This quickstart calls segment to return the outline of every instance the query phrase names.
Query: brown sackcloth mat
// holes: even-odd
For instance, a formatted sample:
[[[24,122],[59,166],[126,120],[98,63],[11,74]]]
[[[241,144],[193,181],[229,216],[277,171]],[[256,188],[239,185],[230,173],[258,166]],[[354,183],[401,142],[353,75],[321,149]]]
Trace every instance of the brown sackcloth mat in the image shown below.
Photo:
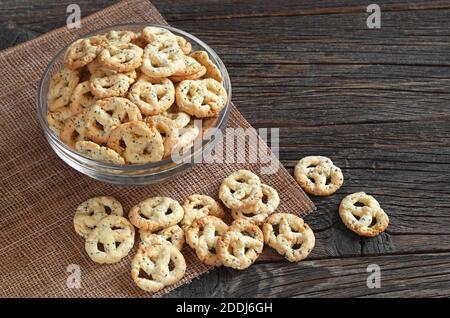
[[[122,203],[126,212],[135,204],[148,197],[159,195],[171,196],[181,202],[190,194],[205,193],[217,198],[218,187],[225,176],[238,169],[247,168],[261,175],[263,181],[277,189],[282,202],[279,210],[304,215],[314,210],[314,206],[281,164],[276,174],[262,176],[259,169],[262,164],[199,164],[170,181],[159,185],[140,187],[123,187],[104,184],[75,171],[56,156],[47,143],[39,124],[36,109],[36,96],[39,79],[50,60],[59,49],[79,36],[110,25],[137,22],[166,23],[149,1],[124,1],[96,13],[82,20],[82,29],[76,30],[58,29],[31,41],[0,52],[0,150],[1,154],[0,167],[0,297],[139,297],[160,296],[179,286],[187,283],[212,269],[199,261],[187,246],[183,251],[187,264],[187,273],[180,282],[153,295],[143,292],[135,285],[130,276],[130,263],[137,247],[121,262],[111,265],[98,265],[90,260],[84,250],[84,240],[74,232],[72,220],[77,205],[90,197],[102,195],[112,195]],[[69,289],[66,284],[69,275],[67,268],[69,264],[78,264],[81,269],[81,289]],[[229,127],[251,127],[234,105],[229,120]]]

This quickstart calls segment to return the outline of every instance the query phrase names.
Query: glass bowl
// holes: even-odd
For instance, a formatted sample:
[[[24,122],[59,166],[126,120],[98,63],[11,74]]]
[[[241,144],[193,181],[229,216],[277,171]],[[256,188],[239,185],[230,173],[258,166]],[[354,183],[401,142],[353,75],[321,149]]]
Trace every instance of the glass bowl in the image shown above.
[[[223,63],[215,52],[205,43],[191,34],[175,28],[162,25],[150,24],[122,24],[100,29],[85,35],[83,37],[106,33],[112,30],[129,30],[137,32],[141,30],[146,26],[154,26],[167,29],[176,35],[182,36],[192,44],[192,51],[202,50],[207,52],[211,61],[218,67],[223,78],[223,84],[228,96],[227,104],[221,111],[218,117],[208,120],[208,127],[216,130],[208,140],[201,140],[201,132],[199,139],[195,143],[200,146],[193,147],[190,152],[175,161],[170,158],[158,162],[139,165],[116,165],[98,161],[85,157],[63,143],[60,139],[48,126],[46,117],[47,111],[47,95],[52,75],[63,67],[63,56],[66,49],[71,43],[61,49],[51,61],[45,70],[40,82],[38,90],[38,99],[37,103],[39,120],[47,140],[51,147],[60,158],[70,166],[76,170],[95,179],[109,183],[123,185],[145,185],[163,182],[188,169],[194,162],[198,162],[202,155],[213,147],[218,140],[217,131],[223,131],[226,126],[231,106],[231,85],[228,73]]]

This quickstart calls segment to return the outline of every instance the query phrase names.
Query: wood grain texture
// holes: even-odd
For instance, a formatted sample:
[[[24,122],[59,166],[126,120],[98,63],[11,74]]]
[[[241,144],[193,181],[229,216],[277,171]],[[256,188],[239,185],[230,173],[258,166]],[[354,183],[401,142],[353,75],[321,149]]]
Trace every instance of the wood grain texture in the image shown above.
[[[254,267],[242,273],[224,269],[215,270],[205,279],[201,279],[174,292],[171,296],[356,296],[450,296],[450,286],[447,268],[450,250],[450,80],[448,73],[450,62],[450,1],[378,1],[382,11],[382,28],[376,30],[366,28],[366,1],[348,0],[292,1],[258,1],[154,0],[154,4],[170,24],[193,34],[208,43],[222,58],[230,74],[233,86],[233,99],[249,122],[256,127],[280,127],[279,153],[282,163],[292,172],[297,160],[306,155],[318,154],[328,156],[343,169],[345,184],[337,194],[327,198],[312,198],[319,211],[306,219],[317,235],[317,244],[309,261],[298,264],[287,264],[274,251],[267,249]],[[0,46],[4,48],[65,24],[65,8],[71,1],[48,1],[42,2],[5,0],[0,3],[0,19],[3,23]],[[342,196],[357,191],[364,191],[375,196],[389,215],[391,222],[387,232],[375,238],[361,238],[347,230],[339,219],[337,209]],[[382,290],[370,290],[365,287],[366,269],[368,262],[379,264],[386,278]],[[111,1],[79,1],[83,16],[109,5]]]

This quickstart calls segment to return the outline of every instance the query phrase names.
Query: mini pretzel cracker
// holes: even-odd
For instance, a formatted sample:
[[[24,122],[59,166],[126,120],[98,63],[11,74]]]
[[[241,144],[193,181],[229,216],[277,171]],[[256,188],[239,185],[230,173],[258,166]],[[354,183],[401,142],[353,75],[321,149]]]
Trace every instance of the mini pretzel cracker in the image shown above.
[[[90,87],[92,94],[100,98],[109,97],[122,96],[126,94],[130,86],[134,81],[133,77],[126,75],[128,74],[122,73],[110,74],[100,69],[95,72],[91,77],[90,82]]]
[[[254,214],[264,214],[268,215],[272,214],[276,210],[279,205],[280,201],[279,195],[275,189],[265,184],[261,184],[261,188],[263,196],[257,203],[256,205],[248,208],[243,208],[242,211],[247,212],[251,212]]]
[[[160,161],[163,157],[164,153],[164,147],[162,138],[158,131],[154,128],[150,128],[144,123],[140,121],[134,121],[120,125],[112,131],[107,143],[108,147],[114,150],[125,158],[127,163],[136,164],[141,164]]]
[[[260,226],[265,222],[269,215],[264,213],[257,213],[250,211],[245,211],[231,210],[231,214],[233,219],[236,220],[240,219],[244,219],[257,225]]]
[[[131,264],[131,275],[137,286],[145,291],[153,293],[158,291],[165,287],[176,283],[184,276],[186,269],[186,263],[183,256],[179,250],[169,244],[157,244],[150,247],[140,247]]]
[[[183,230],[177,225],[172,226],[164,229],[160,231],[155,234],[149,231],[139,230],[141,241],[141,245],[149,246],[150,245],[156,244],[161,242],[160,238],[170,243],[174,246],[179,250],[182,250],[185,242],[185,235]]]
[[[122,206],[119,201],[114,198],[110,196],[101,196],[92,198],[85,201],[78,206],[74,217],[73,222],[76,233],[84,238],[86,238],[96,226],[100,220],[109,215],[113,215],[122,216],[123,212]]]
[[[183,155],[185,152],[190,150],[189,148],[193,145],[200,132],[200,129],[195,124],[191,124],[187,126],[180,129],[178,129],[178,134],[179,133],[176,144],[172,147],[171,151],[171,155],[177,154],[178,155]]]
[[[127,31],[125,30],[121,31],[117,31],[113,30],[108,32],[105,36],[109,43],[129,43],[138,38],[139,35],[132,31]]]
[[[50,83],[47,97],[48,109],[49,111],[53,111],[61,107],[68,106],[70,102],[70,98],[72,93],[77,85],[79,81],[79,75],[77,71],[74,71],[67,68],[63,68],[58,72],[53,75]]]
[[[192,45],[183,37],[179,36],[175,36],[176,41],[179,47],[180,47],[184,54],[186,54],[186,55],[190,53],[192,49]]]
[[[342,201],[339,208],[339,214],[346,227],[361,236],[373,237],[378,235],[388,227],[389,223],[389,217],[380,206],[375,198],[363,192],[358,192],[346,196]],[[360,203],[364,206],[356,206],[355,203]]]
[[[178,111],[171,111],[172,108],[167,111],[160,114],[160,115],[168,118],[172,120],[175,124],[177,128],[182,128],[186,126],[190,123],[191,119],[191,116],[184,112]]]
[[[64,65],[68,68],[73,69],[77,69],[82,67],[93,61],[97,55],[106,43],[106,39],[102,36],[94,36],[88,38],[80,39],[75,42],[69,46],[64,55]]]
[[[163,228],[166,228],[175,225],[182,220],[184,213],[183,209],[177,201],[167,197],[153,197],[139,203],[129,211],[129,218],[131,223],[140,229],[153,232]]]
[[[204,79],[202,80],[185,80],[179,83],[176,89],[176,103],[181,110],[189,114],[200,118],[217,116],[226,104],[227,102],[227,94],[225,89],[220,83],[213,79]]]
[[[95,228],[88,234],[85,244],[85,249],[91,259],[95,262],[102,264],[107,263],[107,264],[119,262],[124,257],[128,255],[134,244],[134,238],[135,232],[133,227],[126,218],[115,215],[109,215],[100,220]]]
[[[133,70],[139,67],[142,63],[143,49],[131,43],[114,43],[109,45],[101,51],[98,57],[98,60],[100,64],[107,68],[112,69],[118,72],[125,72]]]
[[[223,181],[219,190],[219,197],[228,208],[238,210],[245,209],[255,205],[262,197],[261,183],[259,177],[250,171],[246,170],[238,170],[230,175]]]
[[[70,147],[74,149],[76,141],[84,141],[89,140],[86,134],[86,127],[85,129],[86,123],[85,112],[80,112],[65,120],[63,129],[60,135],[61,140]]]
[[[181,223],[183,228],[186,228],[190,226],[195,219],[201,218],[205,216],[214,216],[222,219],[225,217],[225,213],[219,203],[209,196],[197,194],[188,196],[183,205],[184,213],[184,217]]]
[[[143,28],[141,35],[148,43],[150,43],[161,40],[176,40],[175,36],[172,32],[167,29],[158,27],[150,26],[148,26]]]
[[[327,196],[332,194],[338,190],[343,184],[343,175],[340,169],[332,163],[332,162],[329,158],[321,156],[309,156],[300,160],[297,164],[295,168],[294,174],[297,181],[304,190],[309,193],[318,196]]]
[[[69,107],[61,107],[52,112],[47,112],[47,114],[46,118],[50,129],[59,137],[64,128],[64,124],[65,120],[72,116],[73,114]]]
[[[168,77],[177,72],[181,71],[185,68],[184,59],[184,55],[176,42],[172,40],[160,40],[147,45],[144,50],[142,67],[141,68],[142,72],[151,77],[157,78],[162,77]]]
[[[70,99],[71,100],[70,107],[73,113],[76,113],[86,109],[93,105],[97,99],[97,97],[93,96],[90,90],[90,81],[85,81],[78,84],[75,88]]]
[[[314,247],[315,243],[315,237],[313,232],[307,224],[299,217],[295,215],[286,213],[274,213],[268,217],[263,226],[264,239],[266,244],[273,248],[291,262],[298,262],[306,258]]]
[[[222,84],[223,81],[222,76],[219,70],[215,64],[209,59],[209,56],[207,52],[203,51],[196,51],[192,53],[191,52],[190,57],[191,57],[197,61],[206,68],[206,73],[204,74],[204,78],[210,78],[214,79],[221,84]]]
[[[86,135],[94,141],[100,144],[106,144],[113,129],[122,123],[142,120],[142,116],[137,106],[125,98],[117,97],[112,97],[97,101],[86,113]]]
[[[149,78],[145,77],[141,77],[131,88],[128,95],[131,101],[136,104],[144,115],[157,115],[167,110],[173,104],[175,97],[175,89],[173,83],[167,79],[163,79],[151,82]]]
[[[170,77],[170,80],[174,82],[179,82],[185,80],[194,80],[202,77],[206,72],[206,67],[205,67],[199,63],[194,59],[188,56],[183,56],[184,60],[185,66],[184,70],[177,72]]]
[[[221,266],[222,264],[216,253],[216,245],[219,237],[227,232],[228,228],[227,223],[216,217],[211,215],[195,219],[193,223],[186,229],[186,238],[187,242],[192,249],[194,249],[199,260],[208,265],[217,266]]]
[[[164,148],[164,153],[163,157],[167,157],[167,156],[171,155],[173,147],[178,143],[180,134],[178,129],[173,121],[166,117],[162,116],[151,116],[146,118],[146,123],[151,127],[157,130],[161,135],[163,140]]]
[[[249,267],[257,258],[262,253],[263,247],[263,242],[264,240],[262,232],[258,226],[244,219],[238,219],[233,222],[228,231],[217,240],[216,248],[218,257],[222,264],[228,267],[241,270]]]
[[[121,165],[125,164],[125,160],[117,153],[113,150],[99,145],[90,141],[78,141],[75,145],[75,149],[82,155],[91,159],[112,164]]]

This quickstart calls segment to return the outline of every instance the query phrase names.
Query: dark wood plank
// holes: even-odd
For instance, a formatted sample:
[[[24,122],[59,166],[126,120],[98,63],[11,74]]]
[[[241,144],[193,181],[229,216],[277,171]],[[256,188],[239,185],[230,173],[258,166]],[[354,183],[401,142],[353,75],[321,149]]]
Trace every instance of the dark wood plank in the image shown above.
[[[193,281],[189,286],[183,286],[169,294],[168,297],[235,297],[239,298],[252,297],[385,297],[427,297],[448,296],[450,283],[450,253],[414,254],[376,257],[342,258],[329,260],[307,261],[296,264],[286,263],[269,263],[253,265],[243,273],[227,268],[216,269],[201,279]],[[368,274],[367,267],[372,264],[379,265],[381,272],[381,288],[368,289],[367,284]]]

